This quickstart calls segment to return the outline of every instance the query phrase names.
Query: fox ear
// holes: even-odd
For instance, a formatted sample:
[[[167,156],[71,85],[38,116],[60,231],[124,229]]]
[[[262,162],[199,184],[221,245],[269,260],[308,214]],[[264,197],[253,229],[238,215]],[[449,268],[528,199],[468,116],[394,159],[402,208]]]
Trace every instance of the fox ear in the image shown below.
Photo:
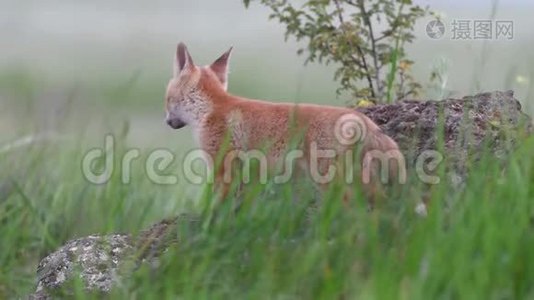
[[[211,70],[213,71],[221,83],[224,87],[225,91],[227,89],[228,79],[229,64],[229,60],[233,47],[231,47],[231,48],[210,65]]]
[[[178,77],[181,71],[185,69],[185,68],[189,68],[194,66],[194,63],[189,53],[185,44],[181,42],[180,42],[177,47],[177,48],[174,65],[174,77]]]

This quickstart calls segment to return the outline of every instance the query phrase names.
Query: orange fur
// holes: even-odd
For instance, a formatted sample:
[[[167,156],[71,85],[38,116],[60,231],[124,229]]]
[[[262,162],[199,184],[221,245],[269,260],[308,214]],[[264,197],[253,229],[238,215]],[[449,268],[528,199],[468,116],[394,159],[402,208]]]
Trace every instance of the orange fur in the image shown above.
[[[311,162],[310,151],[312,143],[316,144],[318,149],[334,149],[337,157],[318,160],[318,172],[323,175],[332,164],[338,164],[343,154],[357,146],[340,143],[335,136],[335,123],[346,115],[359,119],[365,128],[366,134],[361,143],[361,152],[362,172],[369,174],[368,180],[376,181],[380,167],[375,160],[365,158],[373,151],[389,152],[390,158],[396,159],[397,163],[387,166],[388,172],[398,174],[399,167],[403,167],[404,159],[395,142],[381,131],[377,125],[364,115],[348,108],[307,104],[277,103],[248,99],[232,95],[226,91],[227,83],[228,65],[231,49],[209,66],[199,67],[195,65],[184,44],[180,43],[177,51],[174,76],[169,82],[166,95],[167,122],[172,127],[177,129],[187,125],[193,127],[193,132],[201,147],[214,160],[221,152],[224,141],[229,135],[229,144],[222,157],[234,150],[265,150],[265,155],[270,169],[281,162],[289,149],[289,144],[296,135],[302,134],[301,148],[304,156],[297,162],[298,167],[309,172]],[[215,182],[225,197],[228,190],[229,184],[223,180],[226,166],[222,165],[215,170]],[[374,194],[375,185],[371,183],[367,190]],[[324,187],[328,184],[318,184]]]

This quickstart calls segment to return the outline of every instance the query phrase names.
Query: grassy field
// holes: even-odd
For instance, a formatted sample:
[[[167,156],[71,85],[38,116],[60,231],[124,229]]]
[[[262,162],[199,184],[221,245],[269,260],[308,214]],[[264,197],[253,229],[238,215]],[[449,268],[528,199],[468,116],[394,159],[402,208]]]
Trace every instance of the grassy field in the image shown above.
[[[144,266],[112,292],[111,297],[125,299],[196,298],[359,299],[525,299],[534,297],[534,186],[534,139],[524,140],[505,166],[489,157],[475,164],[464,191],[455,191],[442,173],[440,183],[432,188],[428,217],[422,217],[414,212],[424,190],[416,181],[390,193],[389,199],[372,212],[368,212],[366,201],[358,196],[349,208],[343,206],[338,190],[332,189],[323,199],[315,212],[310,213],[309,204],[321,199],[312,188],[292,185],[249,186],[244,194],[245,203],[237,214],[232,213],[232,200],[220,207],[214,222],[187,233],[176,246],[164,253],[156,270]],[[41,96],[39,83],[23,75],[3,77],[3,91],[21,102],[11,111],[17,113],[3,122],[20,124],[5,135],[0,151],[0,298],[20,298],[34,290],[38,261],[71,239],[88,235],[118,232],[134,234],[162,219],[186,212],[206,218],[210,215],[206,207],[211,199],[203,186],[196,186],[184,180],[180,163],[190,144],[189,131],[167,131],[159,113],[152,114],[124,105],[138,92],[120,89],[100,101],[117,101],[115,108],[98,115],[99,109],[83,103],[87,90],[75,91],[75,102],[69,105],[69,92],[59,93],[59,110],[54,94]],[[114,135],[115,172],[107,185],[95,185],[85,178],[82,171],[82,157],[95,147],[103,148],[105,134]],[[179,183],[171,185],[154,184],[148,176],[145,167],[149,153],[166,146],[176,154],[175,163],[161,173],[177,175]],[[122,179],[121,157],[131,149],[139,149],[140,157],[132,163],[131,182],[126,185]],[[79,287],[75,292],[75,298],[98,298],[102,295],[87,295]],[[27,120],[22,117],[25,109],[38,118]],[[161,136],[174,137],[165,144],[158,142]],[[99,90],[97,96],[104,97],[109,91]],[[35,111],[49,113],[49,117],[39,116]]]
[[[452,192],[445,178],[432,189],[429,213],[424,219],[413,211],[421,196],[416,184],[392,192],[389,200],[372,212],[367,211],[365,201],[360,197],[347,209],[336,190],[332,189],[314,214],[307,207],[316,196],[312,188],[296,191],[295,185],[268,186],[265,193],[260,185],[245,189],[245,203],[237,214],[231,213],[231,201],[221,208],[214,222],[186,235],[177,246],[165,252],[156,271],[143,267],[113,292],[111,297],[144,299],[177,298],[195,299],[200,298],[355,299],[525,299],[534,297],[534,187],[534,139],[523,143],[504,168],[491,158],[485,159],[476,165],[464,191]],[[187,195],[182,185],[163,186],[152,183],[146,176],[142,163],[133,164],[131,184],[124,184],[118,171],[106,185],[93,185],[81,176],[80,165],[85,147],[84,139],[53,141],[2,153],[0,161],[2,176],[0,211],[0,298],[22,297],[34,288],[36,266],[40,258],[72,238],[95,233],[125,232],[134,233],[163,218],[186,212],[201,215],[208,196]],[[116,153],[120,156],[127,148],[126,138],[116,134]],[[76,297],[99,297],[85,294],[78,289]],[[300,201],[293,201],[296,193]]]
[[[295,56],[296,42],[282,43],[282,29],[267,21],[267,12],[256,7],[247,12],[240,3],[217,5],[212,19],[220,31],[195,19],[211,5],[208,1],[162,1],[176,6],[149,9],[140,1],[125,13],[121,3],[110,5],[104,15],[93,11],[83,2],[54,11],[45,1],[34,4],[13,4],[13,11],[8,11],[11,26],[2,26],[0,32],[11,40],[0,60],[0,299],[19,299],[35,290],[37,263],[68,240],[93,234],[136,233],[161,219],[187,212],[208,219],[210,198],[205,185],[193,185],[184,179],[181,161],[193,144],[190,130],[173,131],[163,123],[163,90],[171,70],[171,55],[178,40],[194,41],[190,47],[199,63],[206,63],[233,44],[236,48],[230,81],[230,91],[248,97],[343,105],[346,98],[336,98],[331,66],[302,65],[302,59]],[[121,299],[233,299],[534,299],[534,138],[519,142],[520,146],[504,165],[489,156],[473,165],[465,190],[455,191],[444,174],[431,191],[428,217],[421,217],[414,211],[426,190],[412,177],[411,184],[391,191],[388,200],[370,213],[363,197],[358,197],[350,207],[343,206],[338,190],[333,189],[322,198],[308,185],[249,186],[244,192],[245,205],[234,215],[231,200],[220,208],[213,222],[186,233],[179,243],[164,253],[156,270],[144,266],[121,283],[109,297]],[[423,36],[424,26],[417,28],[419,40],[409,48],[418,78],[425,80],[438,59],[448,60],[448,91],[459,96],[482,90],[514,89],[526,112],[534,113],[533,56],[526,50],[532,47],[530,9],[499,9],[499,18],[516,20],[517,35],[514,41],[469,42],[433,41]],[[94,185],[82,173],[82,157],[95,147],[102,148],[106,134],[115,136],[114,174],[106,185]],[[177,156],[172,165],[160,173],[177,175],[178,183],[170,185],[154,184],[147,175],[145,164],[152,151],[166,148]],[[140,156],[132,164],[130,184],[123,183],[121,157],[131,149],[139,149]],[[452,14],[459,8],[450,8],[450,18],[486,18],[488,13],[471,6],[462,13]],[[88,295],[75,283],[74,298],[99,298],[103,295]],[[181,24],[183,19],[198,25],[194,33]],[[72,18],[87,20],[74,27]],[[425,87],[428,97],[435,97],[436,93]],[[317,209],[310,213],[310,203]]]
[[[421,198],[420,186],[411,185],[392,193],[389,200],[373,212],[367,212],[365,200],[359,197],[349,209],[341,205],[340,196],[335,189],[325,196],[317,212],[310,217],[309,202],[318,197],[312,189],[296,190],[293,184],[266,188],[259,186],[247,188],[245,206],[235,215],[231,213],[230,202],[222,208],[215,223],[187,234],[177,246],[165,252],[156,271],[144,266],[112,292],[111,297],[125,299],[196,298],[362,299],[525,299],[534,297],[534,182],[534,140],[526,140],[504,167],[490,158],[474,165],[466,190],[453,191],[445,176],[432,191],[428,217],[422,218],[413,211]],[[22,73],[1,77],[0,84],[11,102],[3,103],[9,110],[3,110],[3,131],[0,157],[0,298],[20,298],[35,289],[35,271],[39,260],[71,239],[88,235],[116,232],[135,233],[155,222],[184,212],[203,216],[203,204],[211,199],[203,194],[204,186],[194,186],[183,180],[179,162],[191,144],[190,131],[174,132],[164,126],[160,109],[152,108],[140,113],[142,99],[159,97],[161,92],[155,83],[121,89],[128,81],[109,84],[117,89],[94,89],[85,86],[42,95],[40,83]],[[110,132],[115,138],[115,154],[119,158],[130,149],[140,149],[140,158],[133,163],[131,184],[122,184],[120,159],[115,160],[115,175],[106,185],[93,185],[82,175],[81,166],[83,155],[94,147],[103,147],[104,136]],[[173,165],[162,173],[177,174],[179,181],[176,185],[156,185],[147,178],[144,165],[150,152],[163,147],[172,150],[177,158]],[[111,107],[106,112],[99,106],[83,102],[93,96]],[[78,298],[98,298],[102,295],[88,295],[78,288],[74,295]],[[44,137],[25,145],[16,145],[26,137]],[[25,120],[25,111],[32,117]],[[295,194],[301,201],[294,203]]]

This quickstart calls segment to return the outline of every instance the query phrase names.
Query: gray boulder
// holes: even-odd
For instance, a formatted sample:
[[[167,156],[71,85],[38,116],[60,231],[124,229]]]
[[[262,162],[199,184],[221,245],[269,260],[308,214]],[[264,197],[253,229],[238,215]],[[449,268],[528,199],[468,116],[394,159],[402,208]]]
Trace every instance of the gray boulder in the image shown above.
[[[423,153],[430,151],[438,151],[446,161],[450,177],[452,183],[461,184],[467,177],[468,159],[479,159],[484,149],[490,149],[490,153],[498,159],[505,159],[520,138],[532,133],[533,129],[532,119],[522,111],[520,102],[514,98],[513,91],[498,91],[468,96],[458,99],[445,99],[441,101],[422,101],[406,100],[387,105],[378,105],[357,109],[369,117],[380,126],[382,130],[394,139],[399,145],[407,160],[408,167],[413,166]],[[443,148],[438,147],[441,138]]]
[[[181,216],[161,221],[142,231],[136,236],[126,234],[94,235],[69,241],[57,250],[42,259],[37,268],[37,287],[35,293],[29,296],[28,299],[51,299],[54,294],[59,293],[68,296],[68,289],[64,289],[67,285],[75,280],[80,280],[87,291],[104,293],[110,291],[115,286],[119,285],[122,278],[126,277],[142,264],[148,264],[152,266],[157,266],[159,256],[172,244],[179,241],[182,231],[178,229],[180,224],[188,223],[180,228],[188,227],[193,230],[200,225],[199,219],[186,215]]]

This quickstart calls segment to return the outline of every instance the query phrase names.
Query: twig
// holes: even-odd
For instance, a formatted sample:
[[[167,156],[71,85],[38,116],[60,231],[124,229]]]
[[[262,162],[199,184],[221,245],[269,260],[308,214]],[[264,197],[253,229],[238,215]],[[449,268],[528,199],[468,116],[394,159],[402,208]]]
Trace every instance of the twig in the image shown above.
[[[349,38],[348,43],[352,48],[356,48],[361,58],[363,66],[359,66],[364,68],[366,77],[367,80],[371,90],[371,96],[376,99],[377,92],[374,87],[373,81],[370,75],[369,68],[363,52],[360,46],[356,45],[353,45]],[[346,31],[344,30],[343,25],[345,23],[344,20],[342,13],[341,4],[340,6],[339,0],[333,0],[336,6],[337,13],[340,23],[340,27],[344,34],[347,35]]]
[[[373,62],[375,70],[375,79],[377,86],[377,90],[378,98],[382,98],[382,90],[380,82],[380,70],[378,64],[378,60],[377,56],[378,54],[376,50],[376,41],[374,37],[374,33],[372,25],[370,19],[370,17],[366,9],[364,4],[364,0],[357,0],[364,19],[369,31],[371,45]]]

